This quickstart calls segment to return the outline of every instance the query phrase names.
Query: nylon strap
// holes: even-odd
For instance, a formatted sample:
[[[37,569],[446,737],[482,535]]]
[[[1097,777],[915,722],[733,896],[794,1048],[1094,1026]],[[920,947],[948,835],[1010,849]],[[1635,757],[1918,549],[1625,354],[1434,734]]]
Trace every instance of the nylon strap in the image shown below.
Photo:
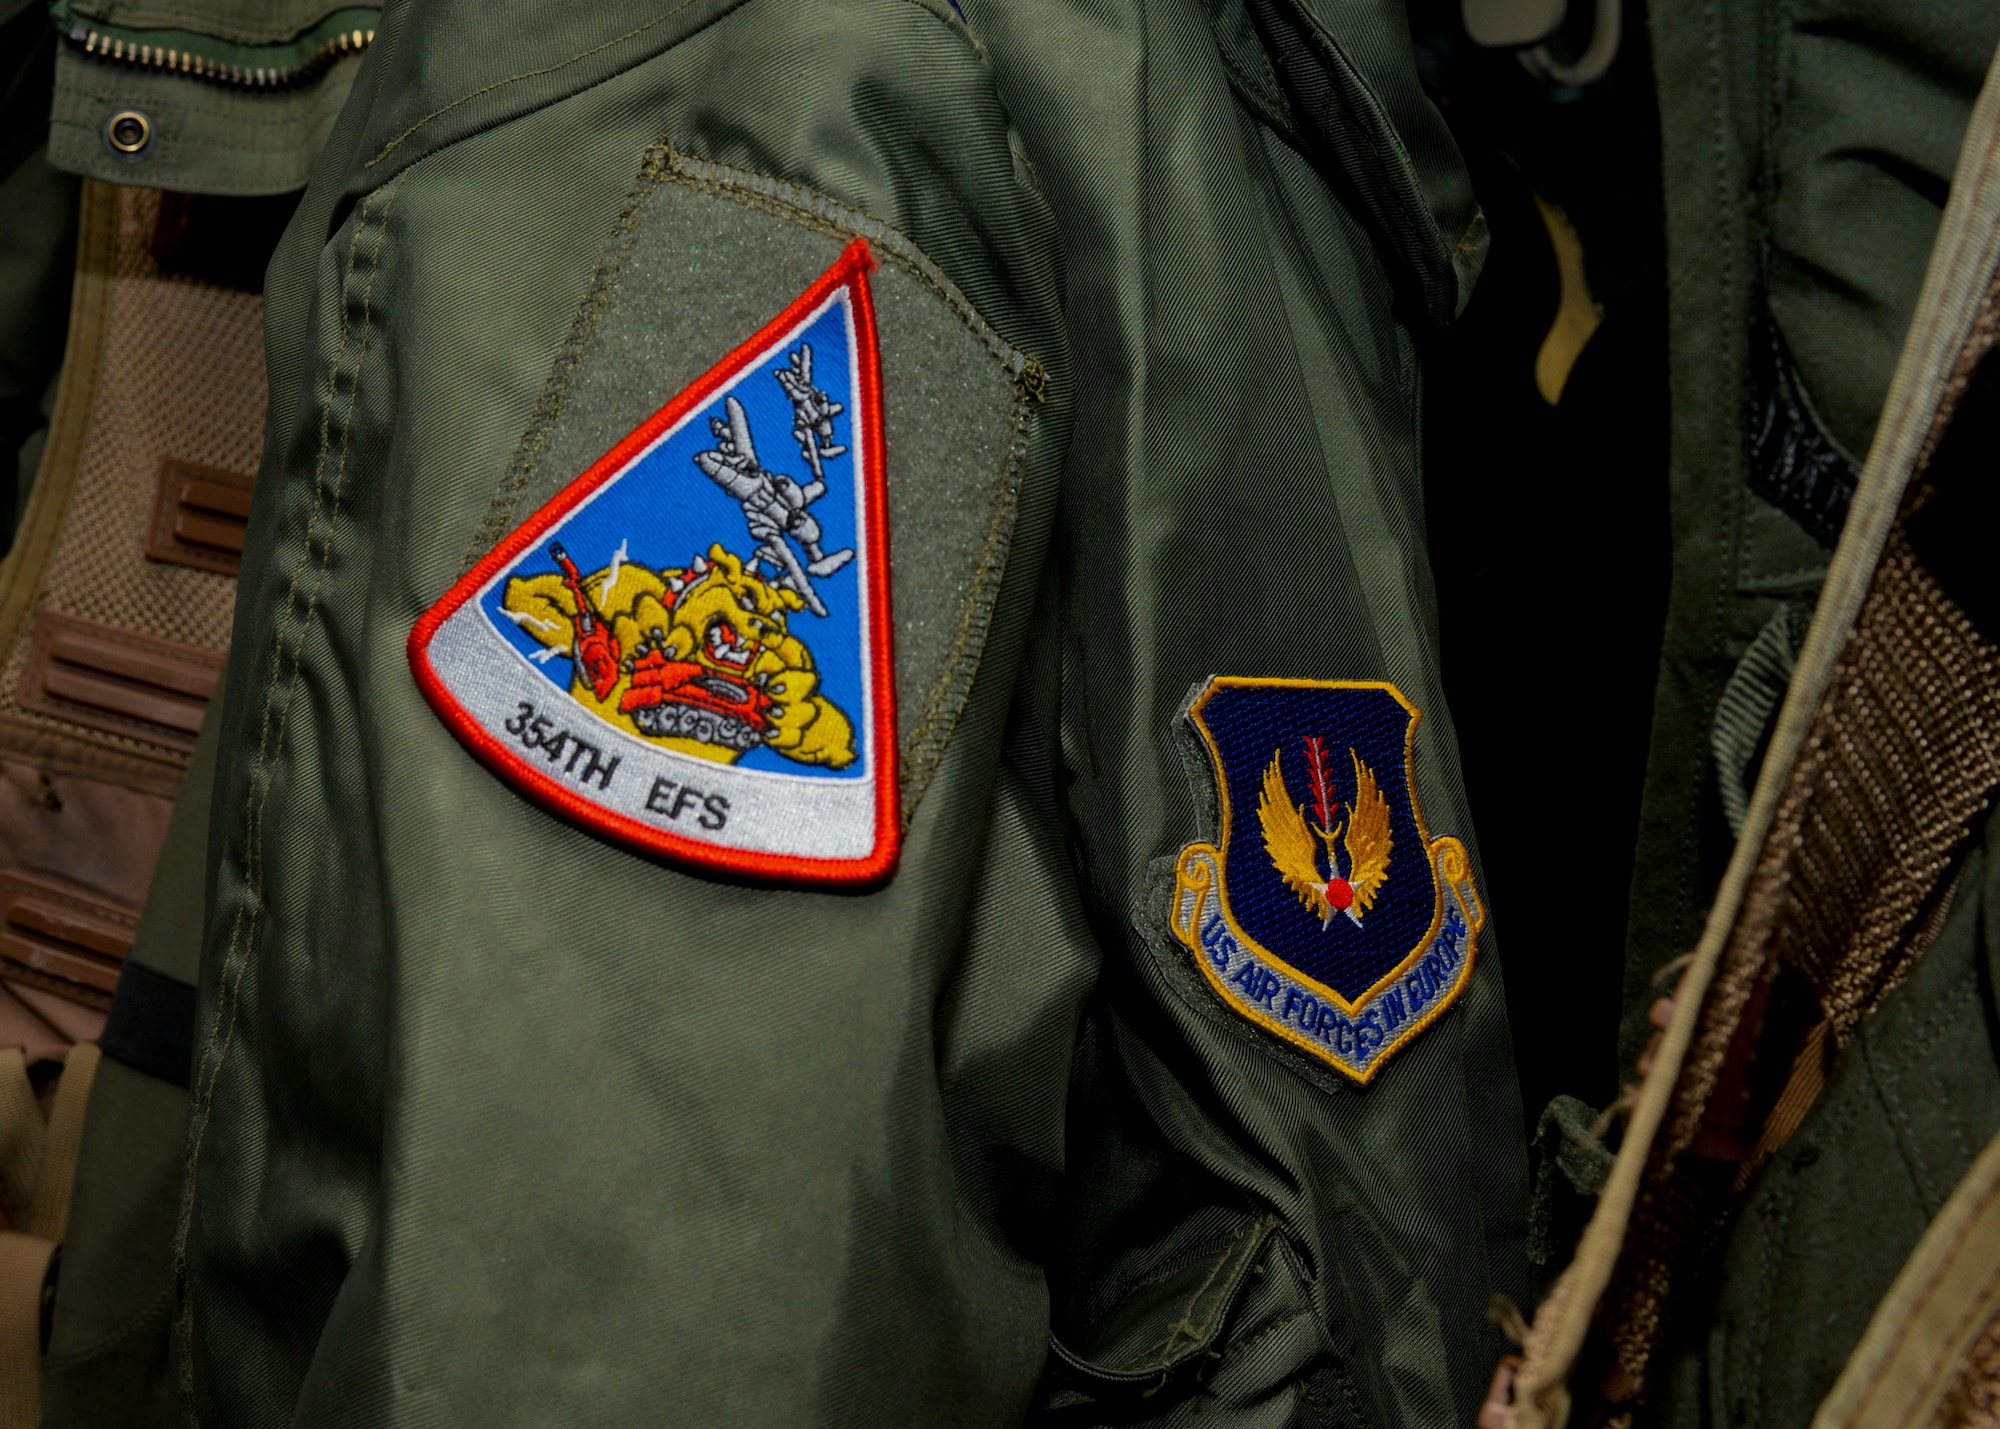
[[[24,1227],[32,1214],[35,1187],[42,1161],[45,1133],[43,1116],[28,1076],[24,1048],[0,1048],[0,1211],[4,1211],[8,1226]]]
[[[87,1105],[101,1053],[95,1043],[80,1043],[69,1052],[46,1126],[28,1074],[23,1048],[0,1048],[0,1205],[14,1229],[0,1230],[0,1429],[36,1429],[42,1413],[42,1327],[44,1295],[53,1258],[66,1226]]]
[[[57,1243],[65,1233],[73,1183],[79,1157],[86,1109],[101,1053],[96,1043],[84,1042],[73,1047],[67,1057],[50,1116],[30,1213],[22,1229]]]
[[[1990,1369],[1974,1351],[2000,1318],[2000,1136],[1984,1150],[1935,1218],[1877,1309],[1864,1334],[1813,1421],[1813,1429],[1940,1429],[1965,1422],[1952,1403],[1980,1389],[1967,1378],[1983,1380]]]
[[[56,1245],[42,1237],[0,1230],[0,1429],[36,1429],[42,1411],[41,1334],[43,1291]]]

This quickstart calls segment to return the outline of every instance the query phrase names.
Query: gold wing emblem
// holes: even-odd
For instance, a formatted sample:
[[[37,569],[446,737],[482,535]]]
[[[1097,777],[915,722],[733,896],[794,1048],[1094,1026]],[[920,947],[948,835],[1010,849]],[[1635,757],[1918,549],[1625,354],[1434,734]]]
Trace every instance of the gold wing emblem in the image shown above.
[[[1286,887],[1292,891],[1309,913],[1324,920],[1333,912],[1324,894],[1325,881],[1318,870],[1316,839],[1304,816],[1303,806],[1293,806],[1283,778],[1280,751],[1275,754],[1264,774],[1258,812],[1266,851]],[[1386,809],[1384,805],[1384,837],[1386,849]]]
[[[1349,869],[1348,880],[1354,890],[1354,908],[1364,913],[1369,909],[1387,876],[1391,847],[1390,808],[1380,793],[1372,770],[1351,750],[1356,778],[1356,790],[1344,840]]]

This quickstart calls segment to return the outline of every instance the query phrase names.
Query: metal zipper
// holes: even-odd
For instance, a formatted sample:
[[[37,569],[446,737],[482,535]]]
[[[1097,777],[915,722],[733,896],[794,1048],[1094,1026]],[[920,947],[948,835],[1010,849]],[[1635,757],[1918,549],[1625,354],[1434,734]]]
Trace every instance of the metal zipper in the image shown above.
[[[102,34],[79,21],[67,33],[69,43],[94,58],[157,71],[182,74],[220,84],[254,90],[281,89],[308,82],[343,57],[364,52],[376,37],[374,29],[344,31],[329,39],[301,59],[286,65],[253,67],[196,55],[186,50],[143,44]]]

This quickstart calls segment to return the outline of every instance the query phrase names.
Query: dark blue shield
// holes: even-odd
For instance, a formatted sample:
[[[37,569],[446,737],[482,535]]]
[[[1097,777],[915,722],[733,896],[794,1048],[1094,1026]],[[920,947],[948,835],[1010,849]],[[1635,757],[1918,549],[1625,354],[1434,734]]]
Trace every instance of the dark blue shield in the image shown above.
[[[1188,713],[1213,755],[1222,809],[1223,907],[1237,932],[1293,970],[1355,1004],[1427,943],[1441,906],[1430,846],[1411,789],[1411,756],[1418,713],[1387,685],[1217,678]],[[1352,879],[1386,854],[1377,879]],[[1316,903],[1300,890],[1309,877],[1320,884]],[[1373,819],[1359,806],[1379,801]],[[1357,900],[1336,908],[1343,896]]]

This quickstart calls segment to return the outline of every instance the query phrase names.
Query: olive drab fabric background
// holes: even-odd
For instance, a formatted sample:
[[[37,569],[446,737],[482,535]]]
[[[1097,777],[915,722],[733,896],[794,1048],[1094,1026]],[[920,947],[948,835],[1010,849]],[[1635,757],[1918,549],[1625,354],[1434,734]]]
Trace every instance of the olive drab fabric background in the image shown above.
[[[1532,76],[1505,50],[1465,63],[1456,6],[1313,0],[695,0],[593,7],[60,2],[7,16],[39,93],[0,185],[46,217],[0,252],[0,419],[38,471],[0,605],[22,805],[87,773],[146,803],[108,898],[131,945],[89,1098],[44,1367],[48,1423],[526,1423],[657,1419],[767,1423],[1469,1425],[1507,1343],[1488,1307],[1530,1303],[1528,1128],[1554,1095],[1534,1236],[1547,1277],[1611,1160],[1596,1113],[1636,1071],[1661,970],[1693,945],[1757,778],[1898,359],[1998,20],[1981,7],[1627,5],[1624,59],[1580,95]],[[2000,1116],[1979,833],[1904,968],[1832,1033],[1810,1111],[1756,1162],[1636,1379],[1593,1386],[1665,1424],[1805,1424]],[[120,725],[56,703],[80,659],[140,642],[199,668]],[[181,388],[132,378],[164,333],[184,339]],[[1567,356],[1516,362],[1514,327],[1546,346],[1552,311],[1573,324]],[[1538,118],[1494,127],[1501,68]],[[1590,561],[1556,512],[1591,512]],[[1595,686],[1555,688],[1581,651]]]
[[[1420,554],[1419,331],[1457,311],[1484,246],[1463,168],[1415,84],[1402,17],[1275,6],[1221,20],[1193,5],[988,10],[869,0],[803,13],[755,0],[654,11],[390,10],[274,265],[268,290],[273,418],[223,699],[183,1255],[185,1370],[203,1420],[396,1423],[647,1417],[665,1375],[690,1420],[1014,1423],[1034,1406],[1075,1419],[1458,1423],[1472,1415],[1500,1338],[1482,1319],[1492,1293],[1523,1294],[1521,1132],[1492,933],[1459,1000],[1360,1090],[1227,1009],[1160,927],[1165,901],[1147,869],[1204,832],[1168,726],[1195,683],[1214,673],[1392,681],[1422,711],[1412,763],[1429,825],[1469,837]],[[1011,455],[973,420],[952,462],[1013,481],[1003,564],[966,693],[907,822],[897,873],[872,893],[835,895],[700,877],[601,841],[508,787],[460,748],[411,679],[403,643],[415,619],[539,502],[800,294],[789,235],[875,245],[883,303],[964,305],[1038,370]],[[970,591],[947,550],[897,547],[895,511],[959,497],[933,470],[903,469],[889,455],[890,579]],[[975,380],[925,403],[883,308],[883,420],[943,424],[996,398]],[[699,309],[650,266],[649,225],[672,223],[680,242],[743,255]]]

